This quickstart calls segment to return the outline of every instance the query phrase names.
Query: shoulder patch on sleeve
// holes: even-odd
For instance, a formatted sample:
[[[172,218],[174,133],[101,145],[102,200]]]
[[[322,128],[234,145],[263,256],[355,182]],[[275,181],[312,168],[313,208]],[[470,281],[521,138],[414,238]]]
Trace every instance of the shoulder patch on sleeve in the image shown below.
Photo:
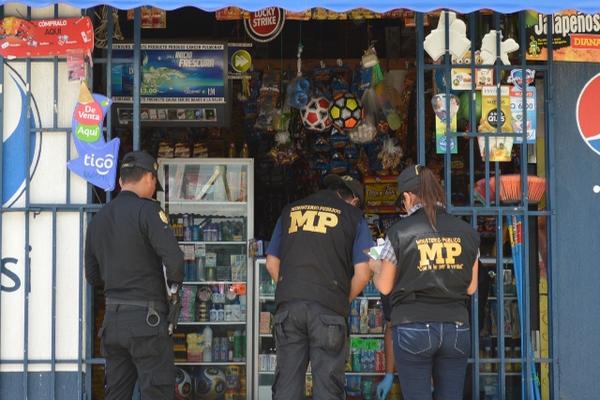
[[[168,225],[169,221],[167,216],[165,212],[161,209],[159,211],[159,216],[162,222]]]

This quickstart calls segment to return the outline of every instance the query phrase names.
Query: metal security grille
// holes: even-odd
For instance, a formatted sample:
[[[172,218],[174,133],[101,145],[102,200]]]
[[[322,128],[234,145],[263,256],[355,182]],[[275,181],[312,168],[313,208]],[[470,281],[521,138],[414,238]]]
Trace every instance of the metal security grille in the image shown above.
[[[79,243],[83,244],[86,220],[101,207],[91,203],[91,192],[88,185],[87,201],[73,198],[71,174],[64,165],[66,186],[62,201],[43,203],[32,201],[30,162],[25,162],[23,171],[10,170],[14,165],[5,165],[9,173],[22,173],[25,178],[19,206],[3,205],[0,211],[0,224],[4,227],[0,232],[0,240],[16,233],[5,229],[3,221],[11,216],[18,215],[24,219],[24,240],[25,258],[18,261],[24,263],[24,273],[12,288],[3,287],[4,294],[15,288],[19,282],[24,297],[21,321],[9,321],[23,326],[1,327],[3,332],[22,329],[22,358],[16,359],[3,357],[0,363],[4,366],[12,366],[21,371],[19,379],[3,380],[6,386],[0,389],[14,399],[36,397],[43,391],[43,398],[54,399],[60,398],[65,389],[64,372],[64,366],[70,365],[70,372],[76,365],[76,383],[70,380],[69,384],[76,384],[76,389],[67,389],[77,393],[77,398],[91,397],[84,383],[87,368],[92,361],[85,358],[89,352],[91,331],[83,324],[90,312],[89,293],[81,282],[78,286],[78,320],[76,357],[64,358],[57,355],[57,344],[61,329],[57,313],[58,285],[58,257],[64,242],[59,243],[61,219],[76,217],[79,222]],[[65,74],[66,59],[53,57],[47,58],[0,60],[0,87],[5,88],[9,82],[5,80],[5,73],[9,69],[19,76],[26,90],[26,132],[33,134],[39,133],[40,140],[63,140],[67,160],[71,160],[71,130],[58,115],[61,102],[61,91],[59,74]],[[51,251],[50,296],[47,300],[51,302],[50,337],[44,338],[49,344],[49,357],[42,358],[30,355],[32,346],[30,338],[35,334],[30,327],[31,318],[38,318],[38,310],[31,304],[32,274],[38,274],[31,262],[30,253],[38,250],[31,245],[35,220],[50,217],[50,228],[45,240],[49,241]],[[35,98],[31,90],[33,81],[51,80],[52,103],[44,106],[54,108],[51,117],[41,122]],[[33,157],[31,146],[31,135],[26,133],[23,147],[6,149],[0,141],[0,166],[10,150],[20,152],[29,160]],[[83,245],[74,251],[78,254],[78,275],[83,283]],[[14,100],[6,97],[4,89],[0,98],[0,121],[4,120],[5,105]],[[25,15],[18,11],[16,16],[27,20],[39,18],[34,10],[27,6]],[[53,15],[43,15],[49,18],[61,17],[60,5],[53,5]],[[7,257],[0,248],[3,272],[7,273]],[[51,65],[51,73],[39,74],[42,65]],[[2,179],[5,174],[0,174],[0,198],[3,190]],[[0,10],[0,18],[5,17],[5,5]],[[0,340],[9,341],[11,335],[3,335]],[[0,124],[0,136],[4,135],[4,124]],[[16,69],[24,65],[24,73],[18,73]],[[45,183],[49,189],[55,182],[49,181]]]
[[[478,399],[486,389],[486,379],[493,378],[495,385],[487,398],[508,399],[510,388],[516,377],[520,390],[510,398],[536,399],[536,391],[531,389],[539,378],[542,398],[552,398],[556,380],[551,378],[554,372],[551,324],[547,326],[549,341],[547,352],[539,351],[540,345],[534,348],[532,306],[543,295],[531,291],[532,273],[539,267],[532,264],[532,248],[546,248],[551,235],[537,237],[538,220],[544,221],[549,233],[553,228],[553,186],[547,184],[545,207],[530,207],[527,174],[534,173],[545,176],[548,183],[553,183],[554,171],[552,125],[550,119],[552,111],[552,24],[548,24],[548,59],[546,63],[527,63],[526,56],[527,41],[524,12],[519,15],[516,33],[520,47],[517,65],[504,66],[498,57],[493,65],[475,64],[475,51],[483,33],[478,28],[483,17],[489,22],[490,28],[499,31],[506,29],[508,17],[500,14],[485,15],[475,12],[462,17],[468,26],[467,34],[472,43],[470,64],[453,64],[448,48],[450,41],[449,20],[446,13],[444,27],[445,52],[441,63],[432,63],[426,59],[423,42],[429,29],[424,23],[427,16],[421,13],[416,14],[417,78],[417,93],[416,134],[419,164],[430,161],[429,153],[431,132],[427,129],[425,108],[430,107],[430,81],[435,74],[441,74],[449,83],[453,68],[469,68],[473,77],[478,69],[493,69],[496,78],[513,69],[536,69],[537,81],[542,82],[544,101],[537,114],[543,133],[537,144],[545,162],[537,164],[537,171],[528,171],[528,149],[526,144],[516,144],[522,195],[519,203],[508,205],[502,204],[500,179],[496,179],[490,188],[491,178],[501,176],[504,168],[500,163],[486,160],[481,171],[477,167],[478,138],[483,138],[485,152],[489,154],[490,138],[507,136],[499,130],[495,133],[482,133],[477,130],[475,84],[474,79],[468,100],[470,129],[466,133],[452,131],[448,123],[445,135],[446,142],[453,138],[467,142],[465,159],[467,191],[460,202],[454,201],[457,176],[453,172],[453,157],[448,146],[443,158],[443,175],[449,212],[467,218],[476,227],[483,218],[493,222],[492,237],[496,253],[481,259],[496,266],[491,270],[495,275],[496,338],[491,341],[494,351],[482,357],[480,351],[485,348],[480,337],[479,296],[472,297],[472,356],[469,360],[471,399]],[[57,376],[61,364],[77,364],[77,398],[92,399],[92,366],[103,364],[103,359],[92,357],[94,336],[92,290],[84,288],[83,271],[83,246],[78,250],[80,283],[79,290],[78,315],[79,323],[76,359],[63,359],[56,356],[57,251],[57,217],[67,212],[79,218],[79,242],[83,243],[85,223],[103,204],[92,204],[92,192],[88,185],[87,204],[71,201],[71,178],[67,170],[65,201],[59,204],[39,204],[30,201],[30,173],[27,164],[23,206],[0,208],[0,226],[7,214],[23,214],[25,250],[30,251],[31,221],[41,215],[51,215],[52,273],[50,358],[33,358],[29,356],[30,316],[34,311],[29,304],[31,265],[29,256],[24,258],[23,355],[22,359],[2,359],[0,363],[22,366],[23,373],[20,380],[20,398],[29,398],[31,373],[34,365],[50,364],[48,399],[58,399]],[[505,266],[516,258],[504,251],[507,238],[505,231],[506,221],[514,216],[521,218],[523,243],[518,258],[522,273],[519,283],[523,335],[528,338],[519,342],[520,351],[508,353],[506,349],[507,336],[505,330],[505,301],[512,296],[505,291]],[[110,7],[107,14],[107,46],[103,57],[94,57],[94,63],[102,65],[106,74],[104,92],[110,99],[112,86],[111,73],[113,63],[131,64],[133,68],[133,106],[132,121],[133,147],[137,150],[140,146],[141,10],[135,8],[133,26],[133,58],[113,59],[113,13]],[[67,159],[71,159],[71,126],[60,126],[56,105],[59,101],[59,68],[66,60],[55,57],[50,59],[25,59],[0,62],[0,85],[4,86],[5,69],[16,63],[25,63],[25,85],[29,89],[32,78],[32,66],[36,63],[51,62],[53,66],[53,97],[54,111],[50,127],[35,127],[33,113],[27,112],[27,127],[30,132],[40,132],[43,136],[64,135]],[[552,293],[552,259],[549,250],[546,259],[548,288],[546,293]],[[477,179],[484,179],[486,189],[481,203],[476,200],[475,188]],[[108,113],[105,131],[107,140],[112,139],[112,116]],[[32,157],[28,134],[22,152]],[[4,105],[9,100],[0,95],[0,121],[3,117]],[[446,108],[449,108],[450,85],[445,86]],[[500,53],[501,39],[497,35],[495,52]],[[521,372],[507,371],[509,366],[518,365]],[[0,142],[0,166],[5,154],[3,146]],[[11,233],[0,229],[0,241]],[[551,303],[548,302],[548,322],[552,317]],[[59,17],[59,5],[54,5],[54,17]],[[32,9],[27,7],[27,19],[32,18]],[[526,138],[526,130],[514,134]],[[27,101],[29,106],[33,99],[28,91]],[[3,186],[0,173],[0,199]],[[525,112],[523,126],[528,125]],[[5,256],[0,246],[0,258]],[[523,104],[527,100],[523,90]],[[112,197],[107,192],[106,202]],[[5,15],[1,7],[0,18]],[[501,102],[499,90],[497,104]],[[81,13],[91,15],[86,9]]]
[[[467,24],[467,35],[471,42],[470,63],[454,64],[449,50],[451,21],[448,13],[441,13],[445,53],[437,64],[426,59],[423,42],[430,28],[424,26],[426,15],[418,13],[416,17],[417,73],[417,120],[418,160],[421,164],[430,162],[430,148],[436,146],[426,141],[431,137],[425,110],[430,106],[429,81],[440,75],[447,84],[439,92],[445,94],[446,110],[450,110],[451,75],[454,68],[468,68],[473,78],[480,69],[493,69],[494,85],[499,88],[502,75],[519,68],[524,77],[528,68],[536,70],[536,82],[542,82],[543,104],[537,111],[538,121],[538,164],[529,164],[528,144],[514,144],[513,157],[520,161],[512,164],[520,178],[520,200],[510,205],[503,203],[500,177],[506,169],[503,164],[485,157],[482,170],[478,170],[478,140],[483,139],[485,154],[490,154],[492,138],[501,138],[513,135],[522,137],[522,143],[526,143],[527,112],[523,112],[523,130],[512,133],[502,133],[499,123],[495,133],[483,133],[478,129],[476,86],[475,78],[471,79],[471,87],[468,93],[469,115],[469,129],[464,132],[453,131],[447,118],[445,135],[446,149],[443,155],[443,178],[449,212],[469,220],[475,228],[484,220],[493,225],[488,240],[493,243],[495,254],[482,254],[480,269],[487,264],[494,267],[487,272],[495,276],[496,290],[489,295],[495,300],[488,305],[495,316],[497,335],[489,340],[480,335],[484,321],[480,321],[480,296],[474,295],[471,302],[472,353],[468,376],[472,390],[471,398],[499,399],[516,398],[528,399],[551,398],[553,381],[550,377],[553,365],[550,317],[540,323],[539,314],[532,317],[532,309],[539,310],[540,299],[546,303],[550,288],[544,294],[533,289],[533,274],[538,271],[537,248],[546,248],[548,236],[538,238],[538,220],[551,231],[553,196],[552,187],[547,186],[545,207],[535,207],[529,204],[528,174],[545,176],[547,182],[553,182],[552,125],[550,119],[552,103],[552,23],[547,24],[548,62],[527,63],[526,50],[529,42],[526,33],[526,11],[519,14],[517,28],[511,36],[519,42],[518,65],[504,65],[500,59],[502,40],[508,37],[506,31],[517,17],[497,14],[475,12],[459,17]],[[504,32],[504,38],[496,34],[496,56],[493,65],[476,64],[476,51],[484,34],[480,28],[487,24],[493,31]],[[467,141],[465,161],[466,177],[459,177],[467,181],[461,191],[454,165],[458,155],[451,154],[450,140]],[[512,339],[506,329],[506,304],[516,298],[519,304],[519,320],[521,340]],[[522,251],[509,250],[505,244],[508,239],[507,224],[517,220],[522,228]],[[534,324],[546,333],[547,346],[532,345],[539,342],[532,329]],[[504,282],[507,269],[519,277],[516,281],[516,297],[510,289],[511,282]],[[477,179],[483,179],[485,191],[478,202],[475,191]],[[546,256],[548,289],[552,284],[551,253]],[[499,110],[501,102],[501,91],[497,90],[496,104]],[[521,106],[527,103],[524,89]]]

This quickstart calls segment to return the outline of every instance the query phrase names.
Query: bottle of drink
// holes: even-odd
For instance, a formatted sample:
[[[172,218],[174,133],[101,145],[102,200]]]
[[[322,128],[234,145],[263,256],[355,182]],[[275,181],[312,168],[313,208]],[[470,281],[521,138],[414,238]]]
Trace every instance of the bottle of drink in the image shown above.
[[[233,361],[239,362],[242,361],[242,351],[241,353],[242,342],[241,331],[236,329],[234,333],[234,344]]]
[[[243,158],[248,158],[250,157],[250,153],[248,144],[246,143],[244,143],[241,152],[240,157]]]
[[[199,222],[197,218],[195,218],[193,219],[192,230],[192,240],[195,241],[200,241],[200,229]]]
[[[196,251],[195,260],[198,281],[204,281],[206,280],[204,264],[204,260],[199,251],[198,250]]]
[[[190,226],[188,225],[187,224],[184,228],[184,241],[186,241],[188,242],[192,240],[192,230]]]
[[[228,361],[229,346],[229,342],[227,337],[226,336],[221,338],[220,351],[220,360],[224,362]]]
[[[212,343],[213,335],[212,330],[210,326],[206,326],[203,331],[203,339],[204,343],[203,354],[203,361],[206,362],[212,362]]]
[[[216,306],[214,302],[213,303],[210,310],[210,321],[212,322],[216,322],[218,317]]]
[[[217,362],[221,362],[220,355],[220,338],[218,337],[214,337],[212,343],[213,361]]]

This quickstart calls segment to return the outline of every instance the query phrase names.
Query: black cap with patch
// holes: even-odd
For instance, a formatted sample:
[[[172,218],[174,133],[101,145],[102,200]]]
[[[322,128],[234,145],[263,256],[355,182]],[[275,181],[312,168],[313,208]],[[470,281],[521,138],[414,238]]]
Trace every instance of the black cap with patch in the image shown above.
[[[153,173],[157,178],[157,182],[156,186],[158,191],[163,191],[163,187],[158,180],[158,164],[155,158],[151,155],[145,151],[133,151],[126,154],[122,159],[121,168],[126,168],[137,167]]]
[[[397,191],[399,196],[396,201],[396,206],[402,207],[403,193],[408,192],[417,193],[421,185],[421,172],[424,167],[425,166],[418,164],[406,167],[397,178]]]
[[[351,176],[347,175],[341,176],[334,174],[330,174],[324,177],[324,184],[329,188],[337,186],[342,185],[349,189],[360,201],[360,206],[364,205],[364,188],[362,184],[357,180]]]

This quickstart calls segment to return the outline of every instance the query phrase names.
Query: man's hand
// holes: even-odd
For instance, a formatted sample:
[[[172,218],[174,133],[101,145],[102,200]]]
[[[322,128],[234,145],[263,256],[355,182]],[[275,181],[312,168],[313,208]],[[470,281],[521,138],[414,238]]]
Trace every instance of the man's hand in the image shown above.
[[[391,389],[393,382],[393,374],[389,373],[387,373],[383,379],[379,384],[377,387],[377,396],[378,400],[384,400],[386,399],[388,394]]]

